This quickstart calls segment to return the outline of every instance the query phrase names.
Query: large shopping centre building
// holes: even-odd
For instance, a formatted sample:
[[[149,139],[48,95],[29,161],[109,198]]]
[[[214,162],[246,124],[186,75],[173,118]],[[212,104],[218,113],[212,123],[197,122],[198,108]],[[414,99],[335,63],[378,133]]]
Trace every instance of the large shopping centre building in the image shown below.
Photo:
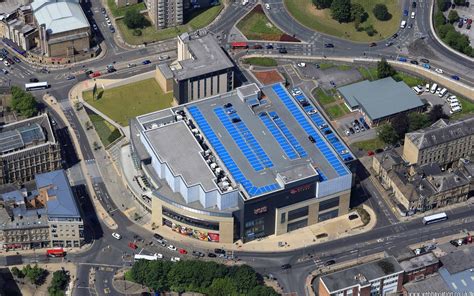
[[[224,94],[196,101],[183,105],[139,116],[130,122],[131,142],[131,154],[139,176],[135,177],[146,192],[139,197],[152,214],[152,222],[156,225],[165,225],[180,233],[204,240],[231,243],[240,239],[244,242],[274,234],[278,235],[348,213],[352,178],[352,174],[344,162],[354,159],[352,155],[317,110],[301,92],[293,96],[280,84],[259,88],[253,83]]]

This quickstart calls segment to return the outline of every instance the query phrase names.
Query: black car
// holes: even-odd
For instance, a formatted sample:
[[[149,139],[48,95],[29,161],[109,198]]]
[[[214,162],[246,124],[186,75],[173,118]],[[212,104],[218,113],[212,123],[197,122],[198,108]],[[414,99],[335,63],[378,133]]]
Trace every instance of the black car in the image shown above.
[[[291,267],[291,265],[289,264],[285,264],[281,266],[282,271],[283,270],[290,269]]]
[[[7,62],[11,64],[12,66],[15,62],[10,58],[5,59],[7,60]]]
[[[93,71],[91,70],[86,70],[85,73],[87,75],[89,75],[93,73]]]
[[[393,40],[394,39],[398,37],[398,34],[396,33],[392,35]]]
[[[216,248],[214,251],[214,253],[219,254],[226,254],[226,251],[222,249]]]
[[[375,150],[375,153],[382,153],[384,150],[380,148],[379,148]]]
[[[163,240],[163,237],[160,235],[155,233],[154,235],[153,233],[153,237],[158,240]]]
[[[334,48],[334,44],[330,43],[327,43],[323,45],[325,46],[323,47],[328,48]]]
[[[412,3],[412,8],[416,8],[417,4],[414,0]]]
[[[411,60],[410,63],[416,65],[420,64],[417,62],[419,61],[414,60]]]
[[[217,255],[213,253],[208,253],[207,256],[211,258],[213,258],[217,257]]]
[[[423,63],[426,63],[427,64],[431,62],[427,59],[423,58],[419,60]]]
[[[329,260],[325,262],[324,265],[325,266],[329,266],[334,264],[337,262],[334,260]]]
[[[34,78],[30,78],[29,80],[31,83],[35,83],[40,81],[38,79],[33,77]]]
[[[279,48],[279,53],[282,54],[286,54],[287,52],[286,48]]]

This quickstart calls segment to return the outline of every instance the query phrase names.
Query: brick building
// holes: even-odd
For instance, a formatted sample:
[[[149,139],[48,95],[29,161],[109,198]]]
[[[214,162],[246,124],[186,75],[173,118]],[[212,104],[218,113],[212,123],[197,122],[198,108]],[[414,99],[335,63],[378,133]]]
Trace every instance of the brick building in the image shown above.
[[[421,279],[425,278],[425,277],[438,271],[440,265],[440,261],[435,257],[433,253],[427,253],[420,256],[414,257],[408,260],[400,262],[400,265],[404,271],[404,283]]]

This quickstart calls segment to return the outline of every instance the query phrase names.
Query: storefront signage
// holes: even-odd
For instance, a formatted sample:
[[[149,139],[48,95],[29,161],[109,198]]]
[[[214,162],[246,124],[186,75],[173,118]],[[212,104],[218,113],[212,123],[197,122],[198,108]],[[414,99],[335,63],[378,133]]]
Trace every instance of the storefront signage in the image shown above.
[[[182,235],[188,236],[197,239],[205,241],[219,242],[219,234],[217,233],[213,233],[202,231],[188,227],[189,226],[183,226],[175,223],[165,218],[163,218],[163,224],[169,227],[174,231]]]
[[[266,213],[268,210],[267,206],[265,206],[258,208],[254,209],[254,213],[255,215],[259,214]]]
[[[311,189],[311,185],[313,184],[306,184],[290,190],[290,194],[294,194],[309,190]]]

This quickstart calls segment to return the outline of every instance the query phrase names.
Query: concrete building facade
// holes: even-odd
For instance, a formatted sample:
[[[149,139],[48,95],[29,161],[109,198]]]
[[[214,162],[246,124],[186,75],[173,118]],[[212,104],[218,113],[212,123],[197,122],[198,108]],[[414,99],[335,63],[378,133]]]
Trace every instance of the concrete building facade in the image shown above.
[[[66,175],[63,169],[51,172],[36,175],[34,185],[30,190],[24,186],[22,189],[0,194],[0,243],[3,249],[23,249],[53,247],[80,247],[84,241],[84,227],[82,219]]]
[[[61,167],[61,160],[60,145],[56,140],[47,114],[43,114],[38,116],[9,124],[0,127],[0,185],[10,183],[15,183],[20,184],[32,180],[36,174],[57,170]]]
[[[184,18],[184,4],[185,0],[146,0],[146,2],[150,19],[157,29],[162,29],[179,25],[183,24]]]
[[[182,104],[212,96],[226,93],[230,91],[234,88],[234,64],[217,42],[213,36],[207,34],[203,35],[196,34],[192,35],[185,33],[178,37],[177,45],[178,51],[177,61],[170,66],[166,64],[159,65],[156,70],[161,73],[157,75],[158,81],[162,89],[169,89],[169,85],[173,84],[173,93],[176,100],[179,104]]]

